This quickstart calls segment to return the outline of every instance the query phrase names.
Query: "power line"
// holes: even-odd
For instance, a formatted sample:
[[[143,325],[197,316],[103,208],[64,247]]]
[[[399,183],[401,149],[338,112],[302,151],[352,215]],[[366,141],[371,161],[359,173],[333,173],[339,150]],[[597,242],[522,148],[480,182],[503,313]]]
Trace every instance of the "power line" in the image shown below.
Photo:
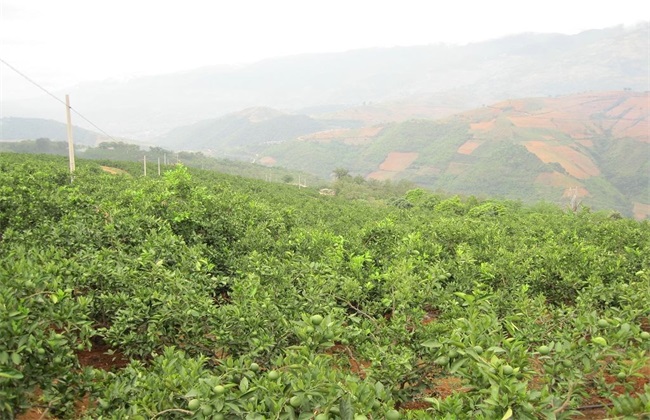
[[[0,61],[22,77],[28,81],[65,106],[67,107],[69,106],[65,102],[49,91],[30,78],[19,70],[4,60],[5,59],[0,58]],[[70,110],[80,117],[110,139],[116,142],[118,141],[115,138],[99,127],[71,106],[70,105]]]

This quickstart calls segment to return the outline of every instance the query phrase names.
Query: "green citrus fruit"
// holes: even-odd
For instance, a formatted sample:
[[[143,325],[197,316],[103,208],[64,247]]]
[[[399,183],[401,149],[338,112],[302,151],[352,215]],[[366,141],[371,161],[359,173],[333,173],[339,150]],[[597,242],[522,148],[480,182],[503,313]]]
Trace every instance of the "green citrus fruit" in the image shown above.
[[[289,403],[292,407],[296,408],[301,406],[302,404],[302,398],[299,396],[294,396],[290,398]]]
[[[640,337],[643,339],[650,339],[650,332],[644,331],[640,333]]]
[[[366,416],[361,414],[359,414],[354,416],[354,420],[368,420]]]
[[[307,326],[306,331],[308,334],[312,334],[315,331],[313,327],[311,326]]]
[[[212,407],[208,405],[204,405],[201,409],[203,415],[208,416],[212,414],[213,410],[213,408]]]
[[[568,368],[573,366],[573,362],[570,360],[566,359],[562,361],[563,366]]]
[[[278,379],[280,375],[277,371],[273,370],[268,372],[268,378],[271,380],[276,380]]]
[[[597,323],[599,327],[604,328],[605,328],[609,326],[609,322],[605,319],[599,319]]]
[[[617,378],[620,380],[624,379],[628,376],[623,372],[619,372],[617,375]]]
[[[323,317],[320,315],[313,315],[310,319],[311,323],[316,326],[321,324],[323,320]]]
[[[189,410],[193,410],[191,411],[197,410],[200,406],[200,400],[196,399],[193,399],[189,401],[188,406]]]
[[[260,366],[256,363],[251,363],[249,368],[254,372],[258,372],[260,370]]]
[[[401,417],[400,413],[396,410],[393,409],[386,412],[385,417],[388,420],[397,420]]]
[[[220,413],[219,413],[212,415],[212,420],[224,420],[224,415]]]
[[[605,338],[599,336],[597,337],[593,337],[591,341],[596,344],[603,345],[601,346],[606,346],[607,344],[607,342]]]
[[[477,345],[478,346],[474,346],[473,349],[478,355],[482,354],[484,350],[483,349],[481,346]]]
[[[218,385],[213,388],[214,392],[218,395],[220,395],[224,394],[226,390],[224,386],[220,385]]]
[[[538,348],[538,352],[542,355],[548,355],[550,352],[550,348],[547,346],[543,345]]]
[[[324,413],[319,413],[315,418],[315,420],[328,420],[328,415]]]
[[[435,359],[434,363],[438,365],[447,365],[449,362],[449,358],[446,356],[441,356],[436,359]]]
[[[447,356],[450,358],[448,359],[453,359],[457,357],[458,357],[459,352],[455,349],[451,349],[453,350],[450,350]]]
[[[502,368],[503,373],[506,375],[510,375],[512,374],[514,370],[511,366],[507,365],[503,365]]]

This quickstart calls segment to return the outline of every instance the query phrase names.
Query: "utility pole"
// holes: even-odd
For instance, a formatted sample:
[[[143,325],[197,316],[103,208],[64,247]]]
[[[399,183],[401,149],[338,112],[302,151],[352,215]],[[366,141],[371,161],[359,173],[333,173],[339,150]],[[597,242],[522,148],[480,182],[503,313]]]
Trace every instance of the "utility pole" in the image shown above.
[[[68,146],[69,164],[69,168],[71,176],[71,182],[73,178],[72,175],[75,170],[75,158],[74,153],[73,132],[72,128],[71,119],[69,95],[66,93],[66,106],[67,128]]]
[[[161,174],[161,165],[160,158],[159,156],[157,161],[158,165],[158,176],[162,175]]]
[[[143,165],[144,175],[146,178],[147,174],[146,157],[146,155],[144,155],[143,160]]]

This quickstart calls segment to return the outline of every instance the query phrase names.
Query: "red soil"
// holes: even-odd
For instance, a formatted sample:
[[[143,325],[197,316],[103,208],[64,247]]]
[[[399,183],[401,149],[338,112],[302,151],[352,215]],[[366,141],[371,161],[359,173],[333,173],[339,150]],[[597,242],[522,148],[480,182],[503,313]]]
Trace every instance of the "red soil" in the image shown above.
[[[266,157],[262,157],[259,161],[260,164],[268,166],[272,166],[276,163],[276,159],[272,157],[268,156],[264,156]]]
[[[575,139],[589,139],[596,135],[610,135],[616,138],[628,137],[643,142],[650,142],[650,96],[646,93],[624,92],[599,92],[553,98],[537,98],[505,101],[492,106],[471,111],[462,114],[470,123],[470,130],[476,134],[489,133],[496,135],[495,117],[499,115],[507,119],[517,128],[529,128],[557,130]]]
[[[639,120],[624,119],[616,121],[612,128],[612,134],[618,138],[629,137],[645,143],[650,143],[650,124],[648,120]]]
[[[594,144],[592,140],[586,139],[582,140],[576,140],[576,142],[585,147],[591,148]]]
[[[366,178],[381,181],[391,179],[396,175],[396,172],[382,171],[377,171],[370,173]]]
[[[523,144],[527,149],[545,163],[554,162],[558,163],[571,175],[579,179],[584,179],[601,174],[600,170],[592,160],[578,151],[570,147],[562,145],[554,145],[548,142],[540,141],[528,141]]]
[[[638,220],[643,220],[649,218],[650,218],[650,204],[647,204],[638,202],[634,202],[633,205],[633,211],[634,217]]]
[[[537,176],[535,182],[539,184],[557,187],[561,187],[565,188],[563,196],[565,197],[572,196],[575,190],[578,197],[584,197],[589,195],[588,190],[577,180],[559,172],[546,172],[548,173],[543,173]]]
[[[79,362],[82,367],[92,367],[108,371],[125,367],[129,362],[128,358],[118,351],[114,351],[110,355],[111,350],[109,346],[104,344],[94,344],[91,350],[81,351],[77,353],[77,355]]]
[[[480,121],[475,123],[471,123],[470,126],[470,130],[473,131],[488,131],[494,128],[496,119],[490,119],[492,120],[484,121]]]
[[[100,166],[101,169],[106,172],[112,174],[126,174],[127,172],[121,169],[117,168],[110,167],[106,166]]]
[[[380,164],[379,169],[383,171],[401,172],[410,166],[418,157],[418,153],[412,152],[390,152],[382,164]]]
[[[458,148],[457,153],[468,155],[469,155],[477,148],[483,143],[475,140],[468,140],[462,145]]]
[[[313,142],[324,143],[339,142],[352,145],[360,145],[367,144],[383,130],[383,126],[375,126],[371,127],[365,127],[357,129],[335,129],[322,131],[314,133],[301,137],[300,140]]]
[[[128,358],[118,351],[114,351],[110,354],[110,347],[102,343],[93,343],[92,349],[77,352],[77,356],[81,367],[92,367],[108,371],[118,369],[124,368],[129,362]],[[33,407],[15,418],[18,420],[40,420],[52,418],[44,407]],[[76,403],[76,411],[79,417],[89,408],[92,403],[87,395]],[[40,396],[41,391],[37,389],[33,394],[33,401],[37,401]]]

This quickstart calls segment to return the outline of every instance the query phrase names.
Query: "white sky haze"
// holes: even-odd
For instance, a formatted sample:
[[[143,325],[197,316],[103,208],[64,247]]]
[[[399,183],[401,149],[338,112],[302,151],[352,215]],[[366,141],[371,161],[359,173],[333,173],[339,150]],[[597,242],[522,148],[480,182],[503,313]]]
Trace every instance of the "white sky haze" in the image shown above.
[[[484,40],[522,32],[556,32],[569,34],[623,24],[630,25],[650,20],[650,0],[591,1],[575,0],[551,0],[534,2],[505,0],[478,1],[362,0],[238,0],[225,1],[187,0],[0,0],[0,57],[48,89],[56,90],[85,81],[174,72],[203,66],[241,64],[272,57],[306,53],[335,52],[368,47],[384,47],[441,43],[460,44]],[[0,62],[0,100],[39,95],[40,91]]]

